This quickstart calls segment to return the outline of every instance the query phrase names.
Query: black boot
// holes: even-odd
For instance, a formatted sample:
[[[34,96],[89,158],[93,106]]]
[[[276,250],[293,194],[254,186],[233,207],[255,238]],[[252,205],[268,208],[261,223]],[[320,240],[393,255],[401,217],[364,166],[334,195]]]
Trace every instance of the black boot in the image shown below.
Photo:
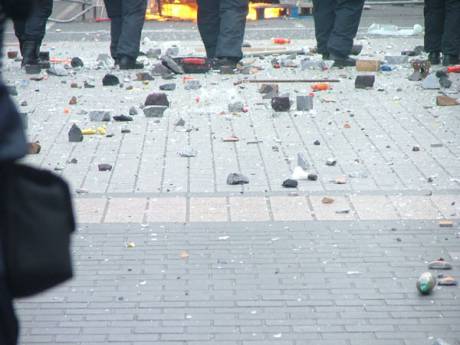
[[[449,55],[445,54],[447,55],[443,55],[443,66],[450,66],[460,64],[460,60],[458,56],[456,55]]]
[[[23,59],[22,62],[22,66],[31,65],[38,65],[38,57],[36,53],[36,42],[32,41],[24,41],[22,45],[22,55]]]
[[[114,62],[118,65],[121,70],[125,70],[142,69],[144,68],[144,64],[136,61],[137,60],[127,56],[121,56]]]
[[[430,52],[428,56],[428,60],[430,61],[431,65],[439,65],[441,63],[440,56],[440,52]]]

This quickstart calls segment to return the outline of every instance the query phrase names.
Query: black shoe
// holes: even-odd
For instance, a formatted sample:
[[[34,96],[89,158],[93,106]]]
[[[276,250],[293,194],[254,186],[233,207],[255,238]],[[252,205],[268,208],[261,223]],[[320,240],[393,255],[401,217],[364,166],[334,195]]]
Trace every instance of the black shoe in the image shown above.
[[[361,45],[353,45],[351,51],[351,55],[357,56],[358,55],[362,52],[363,46]]]
[[[212,69],[217,70],[227,69],[226,70],[232,69],[236,69],[239,59],[227,57],[220,57],[212,60],[211,65],[212,65]]]
[[[142,69],[144,68],[144,64],[136,61],[136,60],[130,57],[124,56],[122,56],[116,60],[116,64],[118,65],[121,70],[125,70]]]
[[[329,60],[331,60],[330,55],[329,53],[323,53],[322,55],[322,59],[326,61]]]
[[[22,45],[22,53],[23,55],[22,66],[31,65],[38,65],[39,62],[36,48],[36,42],[32,41],[24,41]]]
[[[333,67],[343,68],[344,67],[352,67],[356,66],[356,60],[349,57],[341,57],[335,56],[331,54],[331,59],[335,61],[334,62]]]
[[[456,55],[443,55],[443,60],[442,62],[443,66],[450,66],[460,64],[460,60],[458,56]]]
[[[439,65],[441,63],[440,54],[439,52],[430,52],[428,56],[428,60],[430,61],[431,65]]]

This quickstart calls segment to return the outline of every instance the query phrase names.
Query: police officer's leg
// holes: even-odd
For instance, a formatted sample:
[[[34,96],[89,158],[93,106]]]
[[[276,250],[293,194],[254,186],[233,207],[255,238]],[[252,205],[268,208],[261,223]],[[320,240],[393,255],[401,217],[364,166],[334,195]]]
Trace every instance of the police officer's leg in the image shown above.
[[[440,64],[440,54],[442,46],[442,38],[444,29],[445,11],[445,0],[425,0],[424,5],[425,34],[424,41],[424,47],[425,51],[429,53],[429,59],[432,64]]]
[[[36,0],[34,8],[30,17],[26,20],[25,25],[25,32],[24,36],[26,41],[34,41],[40,44],[43,40],[46,33],[46,26],[48,19],[52,13],[53,5],[53,0]]]
[[[317,49],[319,54],[323,54],[326,58],[328,53],[327,46],[331,32],[332,32],[335,20],[335,14],[336,0],[313,0],[313,12],[315,28],[315,33],[317,44]]]
[[[364,0],[337,0],[335,21],[333,30],[328,42],[328,50],[331,54],[344,59],[348,57],[351,52],[353,41],[357,33],[359,26],[364,5]]]
[[[9,345],[16,345],[18,336],[18,324],[17,319],[15,315],[13,307],[12,300],[8,291],[5,280],[0,276],[0,316],[1,314],[0,323],[0,344]]]
[[[198,8],[198,14],[197,19],[199,32],[206,50],[207,57],[212,58],[216,57],[216,51],[220,28],[220,18],[219,14],[220,0],[197,0]]]
[[[15,34],[19,42],[20,46],[21,57],[22,55],[23,57],[23,43],[25,39],[24,34],[25,36],[25,20],[23,19],[17,19],[13,21]]]
[[[444,30],[443,34],[442,41],[443,65],[449,65],[458,64],[459,60],[458,58],[460,51],[459,52],[460,40],[460,0],[446,0],[445,18],[444,25]]]
[[[216,57],[224,57],[231,58],[235,60],[239,60],[243,57],[242,46],[244,38],[246,22],[246,18],[248,14],[248,0],[220,0],[220,18],[221,18],[219,35],[216,52]]]
[[[104,0],[104,1],[108,16],[111,20],[111,43],[110,47],[111,55],[113,59],[117,60],[117,48],[122,29],[122,0]]]
[[[135,61],[139,55],[141,36],[144,23],[147,5],[147,0],[122,0],[122,30],[118,44],[117,51],[119,57],[128,57]]]

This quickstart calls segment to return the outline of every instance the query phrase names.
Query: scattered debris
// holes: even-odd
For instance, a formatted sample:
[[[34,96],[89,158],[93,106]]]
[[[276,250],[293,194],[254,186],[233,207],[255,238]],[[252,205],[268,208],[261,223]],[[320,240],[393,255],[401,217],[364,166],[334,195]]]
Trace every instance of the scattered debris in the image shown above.
[[[413,61],[412,62],[412,67],[414,71],[408,79],[411,81],[419,81],[425,79],[429,73],[431,67],[431,63],[427,60],[415,60]]]
[[[184,87],[185,90],[197,90],[201,88],[201,84],[198,80],[192,79],[186,81]]]
[[[335,166],[337,163],[337,159],[335,158],[328,158],[326,162],[326,165],[329,166]]]
[[[153,76],[150,73],[146,72],[140,72],[136,74],[136,80],[139,81],[150,81],[154,80]]]
[[[112,169],[112,165],[103,163],[104,164],[98,164],[98,170],[102,172],[109,171],[113,170]]]
[[[304,153],[303,152],[299,152],[298,154],[297,152],[297,166],[301,167],[302,169],[306,171],[307,170],[310,168],[310,165],[307,160]]]
[[[103,82],[103,86],[115,86],[120,84],[119,78],[116,76],[112,74],[107,74],[103,77],[102,84]]]
[[[376,60],[357,60],[356,63],[356,70],[360,72],[376,72],[380,70],[380,61]]]
[[[417,289],[421,294],[426,295],[430,294],[436,285],[436,278],[429,272],[423,272],[417,281],[416,285]]]
[[[83,63],[82,59],[79,58],[79,57],[76,57],[72,58],[71,62],[71,66],[74,68],[80,68],[84,67],[84,63]]]
[[[178,153],[181,157],[188,158],[192,158],[197,156],[198,152],[190,146],[187,146],[184,148],[179,152]]]
[[[425,89],[440,89],[441,86],[438,78],[435,73],[430,73],[422,82],[422,88]]]
[[[460,103],[456,98],[448,97],[450,96],[445,96],[441,95],[443,96],[437,96],[436,99],[436,104],[439,106],[455,106],[460,105]]]
[[[47,70],[48,74],[56,76],[68,76],[69,73],[68,72],[63,65],[59,64],[54,64]]]
[[[309,174],[303,169],[299,166],[296,166],[291,176],[291,179],[296,180],[308,180],[309,178]]]
[[[408,63],[409,59],[409,56],[405,55],[397,55],[395,56],[385,56],[384,61],[385,59],[385,62],[391,65],[400,65]]]
[[[228,104],[228,111],[232,113],[244,112],[245,110],[245,106],[243,102],[239,101],[235,102],[233,102]]]
[[[296,97],[297,111],[308,111],[313,109],[313,95],[308,95],[310,96],[298,96]]]
[[[283,96],[285,97],[281,97],[277,96],[272,98],[271,103],[272,109],[277,112],[286,112],[290,110],[291,104],[289,97]]]
[[[38,142],[28,143],[28,154],[31,155],[39,154],[41,151],[41,146],[39,142],[37,141]]]
[[[445,220],[440,220],[439,222],[439,226],[442,227],[453,227],[454,223],[452,220],[444,219]]]
[[[170,105],[167,94],[163,93],[152,93],[147,96],[147,97],[144,104],[146,106],[162,106],[169,107]]]
[[[372,88],[374,85],[375,80],[375,76],[373,75],[360,75],[356,77],[355,82],[355,88],[360,89],[365,89]]]
[[[164,113],[168,108],[167,106],[155,105],[151,105],[153,106],[147,106],[143,108],[143,110],[145,117],[152,118],[159,118],[163,117]]]
[[[122,122],[128,122],[133,121],[133,118],[131,116],[123,115],[123,114],[121,115],[113,116],[113,118],[115,121]]]
[[[75,124],[73,124],[68,133],[68,136],[69,142],[82,142],[83,140],[83,135],[81,129]]]
[[[109,110],[93,110],[89,112],[89,117],[90,121],[95,122],[107,122],[111,120],[111,113],[113,113]]]
[[[322,201],[323,204],[331,204],[335,202],[335,199],[334,199],[330,197],[323,197],[321,201]]]
[[[284,181],[283,180],[282,186],[286,188],[297,188],[298,184],[298,181],[293,179],[288,179]]]
[[[249,179],[245,176],[239,173],[232,173],[228,175],[227,180],[227,184],[230,185],[238,185],[247,184],[249,183]]]
[[[76,96],[72,96],[70,100],[69,101],[69,105],[76,105],[78,103],[77,98]]]
[[[159,89],[162,91],[174,91],[176,88],[176,84],[174,83],[169,83],[161,85],[160,85]]]
[[[438,277],[437,282],[439,286],[456,286],[458,285],[458,281],[452,276],[449,275],[445,276],[443,274],[439,274]]]
[[[442,258],[439,259],[434,261],[433,261],[428,264],[428,269],[443,270],[448,270],[452,269],[452,265],[446,261]]]

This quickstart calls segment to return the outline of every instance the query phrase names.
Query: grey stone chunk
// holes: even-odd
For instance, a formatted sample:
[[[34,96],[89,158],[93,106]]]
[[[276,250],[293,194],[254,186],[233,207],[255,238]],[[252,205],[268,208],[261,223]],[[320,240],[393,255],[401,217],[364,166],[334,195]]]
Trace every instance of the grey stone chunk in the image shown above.
[[[178,153],[181,157],[188,158],[196,157],[198,153],[197,151],[190,146],[187,146],[184,148]]]
[[[113,65],[114,61],[111,56],[105,53],[101,54],[99,54],[96,61],[97,61],[99,66],[102,67],[106,67],[106,68],[112,65]]]
[[[430,294],[436,285],[436,278],[429,272],[424,272],[419,278],[416,283],[417,290],[418,290],[421,294],[426,295]]]
[[[238,185],[247,184],[249,183],[249,179],[245,176],[243,174],[237,173],[232,173],[228,175],[227,180],[227,184],[230,185]]]
[[[164,93],[153,93],[149,95],[148,95],[145,101],[144,105],[147,106],[162,106],[169,107],[170,103],[166,94]]]
[[[303,152],[299,152],[298,154],[297,152],[297,166],[301,167],[302,169],[306,171],[307,170],[310,168],[310,165],[307,160],[304,153]]]
[[[68,136],[69,142],[82,142],[83,140],[83,135],[81,129],[75,124],[73,124],[68,133]]]
[[[296,180],[290,179],[286,179],[288,180],[283,181],[282,186],[286,188],[297,188],[298,184],[298,181]]]
[[[425,89],[440,89],[440,83],[438,77],[434,74],[436,73],[430,73],[422,82],[422,87]]]
[[[307,59],[305,59],[301,61],[301,69],[304,70],[316,70],[323,71],[323,70],[327,69],[327,64],[323,61],[319,61]]]
[[[337,159],[333,158],[329,158],[328,160],[327,158],[326,165],[329,166],[335,166],[337,163]]]
[[[375,80],[375,76],[373,75],[360,75],[356,77],[355,82],[355,88],[359,89],[363,89],[372,88],[374,85]]]
[[[143,110],[145,117],[152,118],[159,118],[163,117],[164,113],[168,107],[159,105],[158,106],[154,105],[152,106],[147,106],[143,108]]]
[[[281,97],[273,97],[271,101],[271,105],[273,110],[277,112],[285,112],[289,111],[291,106],[289,97],[283,96]]]
[[[313,96],[298,96],[296,97],[297,111],[308,111],[313,109]]]
[[[160,76],[164,78],[171,76],[173,74],[172,71],[161,63],[158,63],[152,68],[151,73],[154,76]]]
[[[175,127],[181,127],[185,126],[185,120],[181,118],[175,123]]]
[[[103,82],[103,86],[114,86],[119,85],[120,82],[118,77],[112,74],[107,74],[103,77],[102,84]]]
[[[97,122],[103,122],[101,121],[107,122],[111,120],[111,111],[109,110],[91,110],[89,113],[89,115],[90,121]]]
[[[178,56],[179,54],[179,47],[174,45],[166,49],[165,54],[167,56]]]
[[[185,90],[196,90],[201,88],[201,84],[198,80],[192,79],[194,80],[187,80],[184,87]]]
[[[318,179],[318,175],[314,173],[309,173],[308,176],[307,180],[308,179],[310,181],[317,181]]]
[[[168,84],[164,84],[159,87],[160,90],[165,91],[174,91],[176,88],[176,84],[174,83],[166,83]]]
[[[84,88],[95,88],[95,84],[91,81],[84,81]]]
[[[129,115],[133,116],[138,114],[138,112],[136,108],[137,107],[131,106],[133,107],[130,107],[129,111]]]
[[[173,72],[177,74],[184,74],[184,71],[182,67],[174,60],[170,57],[170,56],[166,55],[161,58],[162,64]]]
[[[146,56],[149,58],[156,58],[158,59],[161,55],[162,51],[161,48],[152,48],[147,51]]]
[[[98,164],[98,170],[103,172],[107,171],[111,171],[112,169],[112,165],[103,163],[104,164]]]
[[[84,67],[84,63],[82,59],[78,57],[73,57],[75,58],[72,58],[71,62],[71,66],[74,68],[80,68]]]
[[[384,60],[389,64],[392,65],[398,65],[408,63],[409,56],[405,55],[397,55],[395,56],[385,56]]]
[[[63,65],[59,64],[54,64],[47,70],[48,74],[56,76],[68,76],[69,73],[68,72]]]
[[[136,77],[137,81],[150,81],[154,80],[153,76],[148,72],[140,72],[136,74]]]
[[[244,110],[244,103],[239,101],[237,102],[235,102],[228,104],[228,111],[231,112],[243,112]]]

